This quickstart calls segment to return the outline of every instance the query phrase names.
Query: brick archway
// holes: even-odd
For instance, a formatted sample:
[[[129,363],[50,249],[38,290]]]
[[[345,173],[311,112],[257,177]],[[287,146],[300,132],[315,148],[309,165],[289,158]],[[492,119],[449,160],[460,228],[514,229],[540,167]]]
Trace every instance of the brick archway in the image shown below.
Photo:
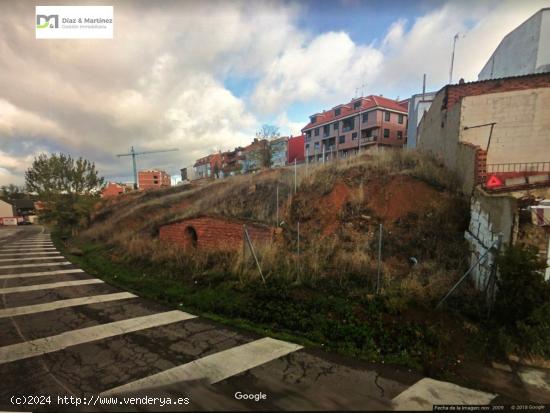
[[[187,226],[184,231],[184,239],[185,245],[194,248],[197,248],[198,238],[197,232],[193,226]]]

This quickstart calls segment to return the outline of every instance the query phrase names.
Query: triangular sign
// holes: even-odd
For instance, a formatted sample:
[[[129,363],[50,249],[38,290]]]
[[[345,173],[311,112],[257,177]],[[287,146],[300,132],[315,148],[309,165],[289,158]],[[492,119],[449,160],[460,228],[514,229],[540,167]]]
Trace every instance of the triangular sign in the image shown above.
[[[491,175],[488,179],[486,183],[486,185],[488,188],[492,188],[499,187],[503,185],[503,182],[495,175]]]

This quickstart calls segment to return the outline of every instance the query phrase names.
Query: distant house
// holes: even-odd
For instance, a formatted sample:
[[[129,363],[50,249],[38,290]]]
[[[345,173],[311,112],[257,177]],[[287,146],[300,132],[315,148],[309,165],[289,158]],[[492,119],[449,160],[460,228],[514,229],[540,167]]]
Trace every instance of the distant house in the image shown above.
[[[429,109],[437,92],[427,92],[425,93],[415,94],[409,99],[408,114],[407,139],[406,148],[411,149],[416,148],[417,140],[417,128],[423,116]]]
[[[14,207],[12,204],[2,200],[0,200],[0,218],[11,218],[15,216],[16,216],[15,209],[14,211]]]
[[[14,206],[15,215],[20,216],[28,216],[36,214],[35,206],[35,202],[30,199],[16,199],[10,202]]]
[[[132,190],[132,186],[130,185],[120,183],[110,182],[104,187],[104,188],[101,193],[101,197],[104,198],[115,197],[119,195],[123,194]]]
[[[165,171],[161,170],[143,170],[138,172],[138,187],[140,190],[155,189],[166,188],[171,186],[171,177]]]
[[[228,176],[232,176],[241,173],[242,169],[242,161],[244,158],[242,152],[243,147],[238,147],[233,150],[222,153],[222,173],[224,177]]]
[[[296,160],[296,163],[300,163],[304,162],[305,158],[305,135],[295,136],[296,137],[291,136],[288,140],[287,162],[289,165],[294,163]]]
[[[267,140],[261,140],[257,138],[254,138],[254,141],[249,145],[243,148],[242,149],[242,159],[240,160],[242,167],[242,173],[248,173],[256,171],[266,166],[266,160],[265,158],[268,153],[268,146],[269,144]]]
[[[325,159],[344,158],[348,156],[373,147],[403,147],[406,141],[408,109],[408,100],[399,101],[379,96],[370,95],[370,96],[353,99],[348,103],[336,106],[329,110],[310,116],[310,122],[301,130],[305,135],[305,152],[309,162],[322,161],[324,155]]]
[[[196,161],[193,167],[194,175],[194,179],[197,179],[214,177],[219,178],[222,170],[223,158],[221,153],[215,153],[201,158]]]
[[[287,162],[288,146],[288,137],[280,137],[269,141],[270,148],[271,164],[272,167],[280,167],[285,166]]]

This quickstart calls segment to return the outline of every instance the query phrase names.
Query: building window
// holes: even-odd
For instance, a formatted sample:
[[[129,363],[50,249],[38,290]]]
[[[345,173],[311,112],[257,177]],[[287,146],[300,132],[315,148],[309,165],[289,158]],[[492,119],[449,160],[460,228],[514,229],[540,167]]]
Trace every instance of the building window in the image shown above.
[[[357,132],[353,132],[355,133],[352,133],[352,140],[356,140],[358,135]]]
[[[367,129],[366,133],[366,137],[369,138],[373,137],[372,136],[372,129]]]
[[[319,131],[320,133],[319,128],[316,128],[314,131],[314,135],[317,136],[319,136]]]
[[[400,141],[403,137],[403,132],[401,131],[397,131],[397,139],[400,139]]]
[[[306,153],[309,153],[309,144],[306,144],[305,147]]]
[[[323,133],[324,137],[327,137],[329,135],[330,131],[330,127],[329,125],[325,125],[323,128]]]
[[[350,130],[354,129],[354,117],[349,117],[351,118],[344,119],[343,122],[343,132],[346,132]]]
[[[361,101],[358,101],[354,102],[354,109],[358,109],[361,105]]]
[[[335,116],[339,116],[341,113],[341,108],[338,108],[334,110],[334,114]]]
[[[306,138],[311,138],[311,130],[309,131],[307,131],[306,134]]]
[[[339,129],[339,122],[335,122],[333,125],[333,128],[335,131]]]
[[[339,144],[344,144],[345,142],[345,137],[346,136],[342,135],[340,136],[339,137]]]
[[[306,133],[306,142],[309,142],[311,139],[311,134],[309,131],[307,135]]]
[[[319,150],[319,142],[315,142],[314,145],[314,150],[317,151]]]
[[[384,129],[384,130],[383,134],[384,138],[389,138],[390,134],[390,130],[388,129]]]
[[[385,114],[385,121],[390,121],[390,116],[391,116],[389,111],[386,111]]]
[[[398,122],[399,124],[403,124],[404,120],[404,115],[400,114],[398,116]]]
[[[317,118],[316,116],[312,116],[310,117],[311,123],[316,123]]]
[[[362,121],[363,123],[367,123],[368,121],[368,113],[363,113],[362,117]]]

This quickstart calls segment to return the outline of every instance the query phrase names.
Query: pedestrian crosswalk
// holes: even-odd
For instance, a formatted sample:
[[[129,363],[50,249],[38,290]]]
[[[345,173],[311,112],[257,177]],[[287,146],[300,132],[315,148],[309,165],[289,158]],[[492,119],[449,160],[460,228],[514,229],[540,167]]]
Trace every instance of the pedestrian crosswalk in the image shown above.
[[[168,329],[189,331],[189,340],[199,340],[200,332],[190,325],[198,320],[197,316],[178,310],[164,311],[152,306],[143,304],[144,300],[129,292],[115,291],[100,279],[87,276],[81,269],[77,268],[56,250],[48,234],[25,238],[20,241],[0,246],[0,296],[4,301],[4,306],[0,310],[0,322],[10,320],[22,327],[29,318],[45,317],[52,321],[59,314],[75,314],[72,322],[63,323],[59,329],[48,334],[34,334],[32,339],[27,339],[0,347],[0,367],[62,352],[76,352],[81,347],[139,334],[139,343],[145,343],[152,336],[164,334]],[[97,383],[97,393],[106,396],[135,392],[144,392],[198,380],[212,386],[271,363],[298,354],[302,354],[302,346],[289,342],[266,337],[243,338],[228,345],[224,344],[230,335],[219,341],[214,341],[213,348],[203,348],[199,351],[185,353],[185,343],[170,340],[168,347],[156,350],[173,356],[174,363],[164,362],[151,371],[138,371],[127,374],[108,386]],[[396,410],[431,409],[434,404],[489,404],[497,395],[459,387],[453,384],[429,379],[421,379],[387,402]],[[91,306],[106,309],[99,318],[83,325]],[[121,354],[113,354],[111,358],[115,363],[123,353],[130,351],[124,348],[119,348]],[[37,299],[28,293],[43,291],[48,293]],[[155,351],[155,344],[143,344],[143,348]],[[113,351],[110,346],[100,347],[104,352]],[[140,307],[139,311],[132,313],[128,308]],[[67,375],[78,377],[79,370]],[[26,296],[26,300],[18,302],[19,296]],[[221,347],[215,349],[216,343],[223,343]],[[6,307],[6,298],[10,300],[10,306]],[[101,286],[107,290],[97,291]]]
[[[201,358],[185,364],[104,392],[103,395],[108,395],[129,392],[151,390],[156,388],[194,380],[205,380],[209,383],[213,384],[280,357],[301,349],[303,346],[269,338],[264,338]]]
[[[439,381],[428,378],[424,378],[408,388],[392,400],[394,409],[408,411],[419,411],[432,410],[434,405],[488,405],[497,395],[467,388],[451,383]]]
[[[117,300],[127,299],[137,297],[134,295],[123,291],[122,293],[118,293],[90,296],[79,298],[61,300],[40,304],[25,306],[2,309],[0,311],[0,318],[10,317],[29,314],[46,312],[64,308],[107,302]]]

